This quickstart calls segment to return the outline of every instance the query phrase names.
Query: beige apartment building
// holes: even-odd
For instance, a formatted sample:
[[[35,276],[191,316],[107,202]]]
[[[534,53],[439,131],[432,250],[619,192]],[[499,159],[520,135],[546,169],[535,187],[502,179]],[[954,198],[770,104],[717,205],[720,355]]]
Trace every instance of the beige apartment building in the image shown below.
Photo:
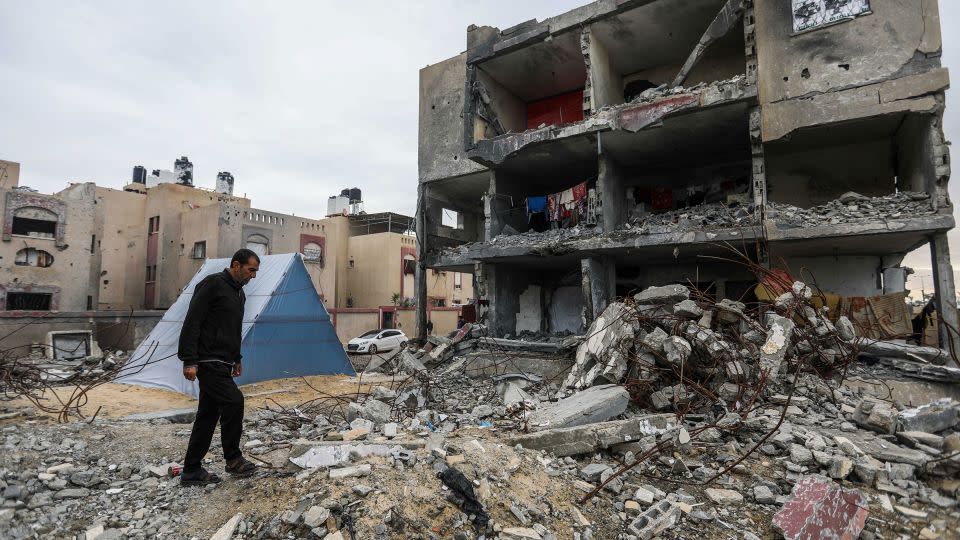
[[[134,181],[119,190],[80,182],[50,196],[19,186],[19,164],[2,161],[0,171],[5,171],[0,194],[4,203],[4,224],[0,253],[0,316],[23,316],[25,312],[65,312],[167,309],[207,258],[227,258],[243,246],[260,254],[301,253],[324,305],[336,318],[337,310],[375,312],[377,317],[364,323],[392,326],[400,319],[393,314],[415,298],[414,277],[417,256],[412,218],[395,213],[353,214],[345,212],[318,220],[253,208],[250,199],[232,195],[232,175],[228,186],[218,180],[218,190],[203,189],[186,183],[145,182],[134,173]],[[427,294],[431,307],[448,308],[468,303],[473,296],[472,275],[438,271],[428,282]]]

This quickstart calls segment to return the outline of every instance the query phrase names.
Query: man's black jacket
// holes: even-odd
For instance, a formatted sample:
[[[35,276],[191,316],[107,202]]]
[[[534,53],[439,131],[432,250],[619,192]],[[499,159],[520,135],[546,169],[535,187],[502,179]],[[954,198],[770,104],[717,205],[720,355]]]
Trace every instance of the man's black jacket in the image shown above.
[[[245,295],[240,284],[235,281],[227,270],[206,277],[196,286],[181,330],[178,353],[185,366],[196,365],[199,360],[217,359],[238,364],[241,362],[241,329],[244,311]]]

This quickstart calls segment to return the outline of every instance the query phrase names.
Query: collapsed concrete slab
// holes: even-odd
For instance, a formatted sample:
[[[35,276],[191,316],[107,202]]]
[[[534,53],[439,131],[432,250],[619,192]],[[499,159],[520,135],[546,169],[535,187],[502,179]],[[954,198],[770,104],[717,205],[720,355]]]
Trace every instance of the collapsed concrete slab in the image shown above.
[[[615,384],[620,381],[628,369],[628,353],[635,336],[636,313],[623,303],[616,302],[610,304],[590,326],[587,333],[587,339],[577,349],[575,364],[563,385],[579,389],[589,387],[598,377]]]
[[[917,431],[929,433],[935,433],[952,428],[960,424],[960,404],[949,398],[944,398],[922,406],[901,411],[896,418],[898,431]]]
[[[192,423],[195,419],[197,410],[194,408],[185,408],[183,409],[174,409],[128,415],[122,418],[122,420],[133,421],[165,420],[175,424],[185,424]]]
[[[510,441],[511,445],[521,444],[524,448],[547,451],[559,457],[586,454],[626,442],[636,441],[645,436],[657,434],[671,427],[675,421],[675,414],[656,414],[637,418],[596,423],[580,426],[545,430],[513,437]]]
[[[606,421],[623,413],[626,409],[629,402],[629,394],[624,387],[616,385],[601,385],[584,390],[559,401],[543,405],[529,416],[530,429],[536,431],[547,429],[570,427]]]
[[[655,287],[650,287],[635,295],[634,300],[639,305],[659,305],[674,304],[689,299],[690,291],[685,286],[678,284]]]

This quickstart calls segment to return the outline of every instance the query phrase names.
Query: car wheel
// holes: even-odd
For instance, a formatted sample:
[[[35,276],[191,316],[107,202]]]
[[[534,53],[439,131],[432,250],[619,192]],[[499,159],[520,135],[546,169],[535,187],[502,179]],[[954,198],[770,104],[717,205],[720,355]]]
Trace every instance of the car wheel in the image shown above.
[[[398,347],[402,349],[407,347],[408,343],[407,341],[402,341]]]
[[[377,354],[377,350],[378,350],[376,345],[371,345],[368,350],[369,354],[374,355],[372,354]]]

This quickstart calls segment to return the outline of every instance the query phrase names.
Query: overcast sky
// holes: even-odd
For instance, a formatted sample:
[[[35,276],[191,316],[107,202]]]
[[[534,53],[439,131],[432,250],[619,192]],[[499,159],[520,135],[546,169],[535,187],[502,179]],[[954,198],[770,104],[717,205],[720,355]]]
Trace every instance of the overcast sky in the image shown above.
[[[70,2],[0,0],[0,158],[21,162],[21,183],[48,193],[63,189],[68,182],[95,181],[98,185],[119,188],[129,181],[133,165],[171,169],[177,156],[186,155],[193,161],[196,185],[212,188],[217,171],[228,170],[236,176],[236,193],[250,197],[255,207],[317,218],[325,214],[327,198],[346,186],[362,188],[367,211],[414,213],[417,148],[418,69],[463,51],[468,24],[487,24],[504,28],[531,18],[545,18],[578,6],[587,0],[524,0],[365,2],[108,1]],[[960,2],[940,0],[945,66],[960,57],[960,37],[951,31],[960,20]],[[960,140],[960,108],[949,91],[945,130],[950,140]],[[918,273],[929,277],[929,250],[907,257]],[[952,242],[954,265],[960,270],[960,244]],[[950,183],[954,200],[960,192],[960,179]]]

